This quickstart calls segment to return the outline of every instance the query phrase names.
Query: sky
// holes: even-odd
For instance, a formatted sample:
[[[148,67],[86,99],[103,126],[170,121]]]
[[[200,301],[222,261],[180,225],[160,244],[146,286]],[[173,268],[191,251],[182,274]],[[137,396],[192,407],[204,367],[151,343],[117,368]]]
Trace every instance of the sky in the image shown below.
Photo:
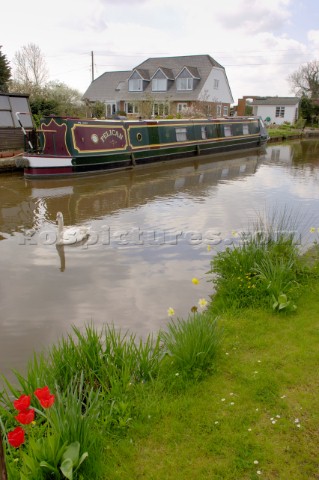
[[[288,77],[302,66],[319,58],[319,0],[110,0],[56,0],[47,4],[41,0],[10,0],[1,11],[0,43],[14,73],[14,56],[22,47],[32,43],[39,47],[46,62],[49,74],[48,81],[60,81],[84,94],[92,80],[92,73],[95,79],[107,71],[130,70],[150,57],[208,54],[225,67],[235,105],[240,97],[249,95],[294,96]]]

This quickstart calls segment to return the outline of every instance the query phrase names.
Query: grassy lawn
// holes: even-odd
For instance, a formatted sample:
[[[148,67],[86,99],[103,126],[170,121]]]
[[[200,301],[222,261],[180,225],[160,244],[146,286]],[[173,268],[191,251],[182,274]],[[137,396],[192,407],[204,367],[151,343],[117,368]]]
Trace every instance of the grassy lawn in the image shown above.
[[[106,472],[105,479],[122,480],[145,479],[149,480],[222,479],[281,479],[306,480],[319,478],[319,399],[318,395],[319,379],[318,371],[319,357],[319,283],[316,279],[303,293],[297,303],[298,309],[292,313],[277,314],[256,309],[224,314],[220,322],[223,336],[215,371],[207,379],[187,387],[176,384],[175,389],[168,392],[157,385],[152,389],[145,387],[144,393],[138,392],[140,411],[125,438],[107,441],[105,454]]]

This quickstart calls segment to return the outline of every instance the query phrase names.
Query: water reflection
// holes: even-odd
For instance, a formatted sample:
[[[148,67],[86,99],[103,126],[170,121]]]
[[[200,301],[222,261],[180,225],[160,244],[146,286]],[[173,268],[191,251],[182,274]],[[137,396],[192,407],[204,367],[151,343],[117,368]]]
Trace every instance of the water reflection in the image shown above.
[[[213,289],[206,274],[212,253],[233,241],[232,232],[246,229],[251,219],[266,206],[275,209],[287,205],[302,212],[301,230],[307,231],[310,225],[319,226],[318,151],[317,142],[293,142],[288,144],[267,146],[267,151],[198,159],[191,159],[116,173],[74,179],[35,181],[26,181],[19,175],[1,175],[0,200],[0,260],[1,269],[0,370],[7,375],[10,368],[22,369],[33,352],[51,344],[70,330],[72,324],[82,328],[85,323],[92,322],[98,327],[107,322],[144,336],[165,326],[167,307],[173,307],[179,316],[185,316],[200,298],[209,297]],[[89,225],[93,233],[86,243],[75,246],[57,246],[55,242],[57,227],[55,220],[57,211],[63,211],[65,225]],[[194,286],[190,280],[195,276],[200,278],[200,285]]]
[[[60,271],[63,272],[65,271],[66,264],[65,260],[65,256],[64,245],[57,245],[56,243],[56,249],[58,253],[60,261]]]
[[[45,222],[54,221],[54,215],[61,210],[67,223],[73,225],[89,219],[102,217],[126,208],[134,208],[162,197],[179,192],[184,192],[191,196],[199,197],[207,195],[207,190],[216,185],[222,180],[231,180],[255,173],[258,163],[265,157],[259,152],[254,152],[243,156],[234,155],[225,161],[224,157],[207,158],[201,161],[195,160],[181,161],[172,165],[162,164],[158,166],[139,167],[133,170],[117,173],[103,174],[99,176],[71,179],[22,180],[24,187],[13,177],[11,183],[2,191],[3,197],[2,207],[0,211],[0,225],[3,232],[12,233],[18,231],[39,230]]]

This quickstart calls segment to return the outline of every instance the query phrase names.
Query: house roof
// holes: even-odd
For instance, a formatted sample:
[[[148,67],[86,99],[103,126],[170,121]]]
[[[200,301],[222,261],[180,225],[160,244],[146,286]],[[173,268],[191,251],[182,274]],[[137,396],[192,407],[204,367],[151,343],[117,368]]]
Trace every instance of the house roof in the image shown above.
[[[120,100],[122,96],[123,89],[127,89],[126,85],[128,77],[131,75],[132,71],[116,71],[112,72],[106,72],[94,80],[90,85],[86,91],[83,96],[84,99],[88,98],[93,101],[99,101],[103,102],[107,100]]]
[[[251,103],[251,105],[260,105],[258,106],[265,105],[277,105],[275,106],[282,105],[295,105],[299,103],[300,99],[301,98],[295,97],[262,97],[254,99]]]
[[[87,98],[93,101],[115,101],[119,100],[130,101],[137,101],[141,100],[141,92],[132,92],[128,90],[128,80],[134,71],[137,71],[143,79],[148,80],[152,77],[159,68],[167,75],[168,79],[174,79],[186,67],[194,78],[199,80],[195,84],[193,90],[183,91],[178,91],[175,82],[171,82],[170,88],[164,92],[156,92],[156,99],[165,101],[167,100],[174,101],[197,100],[207,79],[213,68],[217,68],[225,71],[224,67],[217,62],[209,55],[192,55],[188,56],[160,57],[149,58],[129,71],[115,72],[107,72],[102,75],[92,82],[82,97]],[[153,95],[151,82],[147,82],[143,92],[144,95]],[[116,87],[121,83],[119,82],[123,82],[121,89],[116,91]],[[226,81],[228,84],[228,80],[225,73]]]

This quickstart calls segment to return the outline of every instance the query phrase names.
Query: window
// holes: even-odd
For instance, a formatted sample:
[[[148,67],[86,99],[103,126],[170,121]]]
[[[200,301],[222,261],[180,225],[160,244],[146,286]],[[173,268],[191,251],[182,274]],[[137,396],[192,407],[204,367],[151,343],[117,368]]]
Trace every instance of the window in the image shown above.
[[[220,117],[221,115],[221,105],[217,105],[217,117]]]
[[[125,105],[125,112],[127,113],[134,114],[138,114],[139,112],[138,105],[136,103],[132,103],[126,102]]]
[[[152,83],[152,91],[166,91],[167,89],[167,79],[157,78],[153,78]]]
[[[219,80],[218,79],[214,79],[214,89],[218,89],[219,87]]]
[[[176,135],[176,140],[179,141],[186,141],[187,139],[187,129],[185,128],[177,128],[175,129]]]
[[[202,126],[201,129],[201,135],[202,139],[206,139],[207,137],[206,127],[204,126]]]
[[[223,115],[226,116],[228,115],[228,108],[229,107],[225,106],[223,108]]]
[[[129,82],[129,91],[142,91],[143,88],[142,79],[140,78],[136,79],[130,79]]]
[[[224,128],[224,133],[225,137],[232,136],[231,127],[230,125],[225,125]]]
[[[180,113],[183,111],[187,110],[188,106],[187,103],[178,103],[177,106],[177,112]]]
[[[285,107],[283,106],[277,106],[276,108],[276,112],[275,116],[278,118],[279,117],[283,118],[285,114]]]
[[[177,90],[192,90],[193,88],[193,78],[189,77],[185,78],[180,78],[177,78],[176,83]]]
[[[248,135],[249,133],[249,128],[247,124],[244,124],[243,127],[243,133],[244,135]]]
[[[155,116],[164,116],[169,114],[169,110],[168,105],[167,103],[154,103],[153,106],[152,110],[152,114]]]
[[[106,115],[109,116],[114,115],[116,112],[116,104],[111,102],[106,104]]]

